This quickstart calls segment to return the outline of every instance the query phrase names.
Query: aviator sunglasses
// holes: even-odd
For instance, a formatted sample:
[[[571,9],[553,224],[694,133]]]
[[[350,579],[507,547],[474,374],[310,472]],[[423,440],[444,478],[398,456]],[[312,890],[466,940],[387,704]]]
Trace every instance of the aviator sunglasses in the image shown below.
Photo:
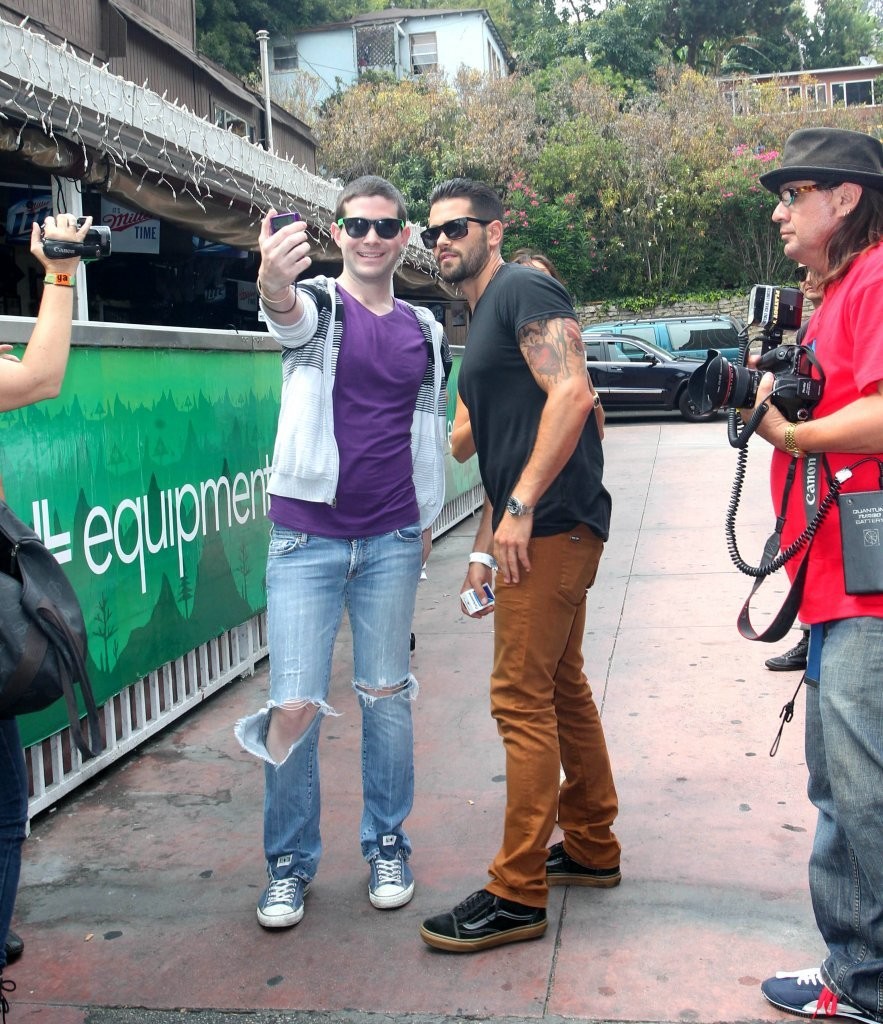
[[[342,217],[337,220],[337,225],[345,230],[348,236],[354,239],[366,238],[372,226],[380,239],[390,240],[396,237],[404,228],[404,221],[396,218],[382,218],[373,220],[362,217]]]
[[[463,216],[448,221],[440,225],[430,227],[422,231],[420,236],[426,249],[433,249],[437,244],[440,235],[444,233],[449,240],[454,241],[463,238],[467,235],[469,222],[474,222],[484,226],[489,225],[491,221],[469,216]]]

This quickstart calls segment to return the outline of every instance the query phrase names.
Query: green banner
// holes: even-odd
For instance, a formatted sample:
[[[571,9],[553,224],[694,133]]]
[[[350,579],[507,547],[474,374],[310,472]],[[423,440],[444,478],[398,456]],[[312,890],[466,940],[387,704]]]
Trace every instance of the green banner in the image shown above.
[[[7,499],[22,519],[32,525],[65,569],[80,599],[89,635],[88,666],[99,705],[153,670],[259,613],[266,607],[265,569],[268,541],[268,480],[278,414],[281,373],[279,352],[137,348],[74,347],[61,397],[0,416],[0,463]],[[62,701],[45,712],[20,718],[23,741],[27,746],[61,729],[67,721]],[[462,467],[447,456],[447,500],[466,492],[479,481],[474,459]],[[449,433],[455,408],[457,358],[450,385]]]
[[[278,412],[280,364],[278,353],[136,349],[74,348],[61,397],[0,416],[2,471],[8,502],[34,528],[66,570],[80,598],[89,635],[88,666],[99,704],[147,673],[255,614],[265,606],[264,572],[267,547],[267,481]],[[25,744],[55,732],[67,722],[61,703],[43,713],[20,720]]]

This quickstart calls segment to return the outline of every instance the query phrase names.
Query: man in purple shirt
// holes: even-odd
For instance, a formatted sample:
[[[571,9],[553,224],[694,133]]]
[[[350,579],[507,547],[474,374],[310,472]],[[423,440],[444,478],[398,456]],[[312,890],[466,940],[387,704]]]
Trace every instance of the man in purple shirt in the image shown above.
[[[258,922],[267,929],[297,925],[321,856],[318,742],[322,718],[340,713],[329,703],[332,651],[346,609],[353,638],[353,685],[361,711],[363,807],[359,835],[362,853],[370,866],[369,901],[380,910],[402,906],[412,898],[411,843],[403,827],[414,797],[412,706],[418,683],[410,672],[410,630],[421,567],[429,552],[432,524],[443,504],[448,350],[442,329],[429,312],[394,298],[392,276],[410,234],[400,192],[382,178],[367,175],[346,187],[339,198],[330,230],[344,257],[340,277],[301,279],[310,262],[305,222],[299,220],[272,233],[269,214],[261,229],[258,287],[269,330],[282,346],[282,398],[270,483],[272,528],[267,574],[270,698],[265,708],[237,723],[236,734],[242,746],[265,762],[264,844],[269,882],[257,905]]]

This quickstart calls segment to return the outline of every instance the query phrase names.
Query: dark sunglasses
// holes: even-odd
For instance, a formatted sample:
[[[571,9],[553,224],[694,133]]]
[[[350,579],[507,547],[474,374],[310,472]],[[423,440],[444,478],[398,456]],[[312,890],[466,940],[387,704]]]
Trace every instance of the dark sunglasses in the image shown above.
[[[806,280],[808,269],[805,265],[799,265],[795,272],[795,276],[798,283],[802,283]]]
[[[453,241],[463,238],[467,235],[469,222],[474,222],[484,226],[488,225],[491,221],[468,216],[463,216],[448,221],[440,225],[427,228],[421,232],[421,238],[425,247],[432,250],[437,244],[440,236],[443,232],[449,240]]]
[[[337,220],[337,225],[345,229],[348,236],[355,239],[366,238],[372,226],[379,238],[390,240],[396,237],[404,228],[404,221],[396,218],[382,218],[373,220],[361,217],[342,217]]]

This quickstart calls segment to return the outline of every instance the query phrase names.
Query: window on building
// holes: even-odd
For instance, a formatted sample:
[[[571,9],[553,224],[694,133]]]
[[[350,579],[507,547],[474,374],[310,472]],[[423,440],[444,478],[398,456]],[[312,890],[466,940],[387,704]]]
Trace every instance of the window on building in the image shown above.
[[[851,82],[846,83],[846,106],[867,105],[873,105],[874,101],[873,94],[873,84],[872,80],[867,80],[863,81]]]
[[[801,103],[801,89],[799,85],[794,86],[782,86],[781,89],[784,92],[788,107],[795,106],[799,107]]]
[[[848,106],[873,105],[873,82],[868,80],[854,82],[836,83],[831,84],[832,105],[838,104]]]
[[[725,99],[730,103],[733,115],[749,115],[760,108],[761,94],[757,87],[749,83],[745,83],[733,90],[727,90],[724,94]]]
[[[247,121],[240,115],[216,105],[214,123],[218,126],[230,131],[239,136],[253,143],[256,138],[255,126]]]
[[[437,70],[438,66],[438,53],[436,32],[426,32],[424,33],[414,33],[409,36],[412,74],[420,74]]]
[[[273,71],[288,71],[297,69],[298,65],[297,50],[296,44],[293,43],[289,45],[273,46]]]
[[[819,109],[827,107],[827,93],[825,84],[807,85],[807,99],[809,104]]]
[[[487,66],[489,74],[495,78],[503,77],[502,63],[496,50],[489,40],[487,43]]]
[[[357,64],[360,74],[369,70],[383,70],[395,72],[396,66],[396,39],[395,26],[391,24],[359,27],[355,29]]]

